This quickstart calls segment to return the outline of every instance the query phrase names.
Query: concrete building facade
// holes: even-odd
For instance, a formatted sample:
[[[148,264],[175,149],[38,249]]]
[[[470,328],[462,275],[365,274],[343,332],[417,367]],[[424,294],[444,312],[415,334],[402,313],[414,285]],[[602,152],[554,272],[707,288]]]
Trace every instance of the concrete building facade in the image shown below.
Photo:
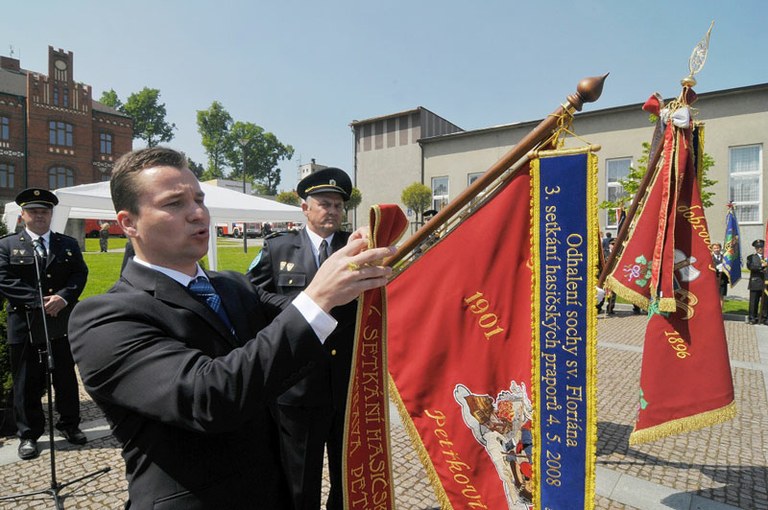
[[[753,239],[763,238],[765,233],[765,214],[764,203],[768,185],[765,178],[764,148],[768,142],[768,83],[700,94],[696,103],[697,119],[705,123],[705,152],[715,160],[707,176],[718,182],[707,190],[714,192],[713,204],[706,212],[713,241],[722,241],[724,235],[726,206],[732,199],[739,220],[745,254],[753,251],[749,245]],[[401,148],[402,156],[395,149],[360,151],[360,143],[356,143],[356,176],[363,196],[369,198],[369,203],[398,202],[402,188],[415,181],[421,182],[433,189],[433,205],[437,209],[454,198],[478,176],[490,167],[537,125],[541,121],[537,120],[476,130],[424,135],[408,146]],[[631,166],[637,166],[643,151],[642,144],[651,140],[653,125],[639,103],[619,107],[583,112],[574,117],[573,131],[591,143],[600,145],[599,190],[598,202],[615,198],[621,191],[617,181],[626,176]],[[616,233],[615,212],[605,210],[600,215],[601,229]],[[567,141],[568,147],[584,143],[572,138]]]
[[[393,114],[359,121],[354,121],[350,124],[355,138],[354,184],[362,192],[362,201],[355,214],[360,215],[361,221],[367,222],[367,212],[371,205],[382,203],[396,203],[406,210],[400,200],[402,190],[414,182],[423,182],[423,158],[420,140],[426,138],[463,131],[458,126],[422,107]],[[353,226],[359,223],[356,216]],[[414,220],[412,213],[408,219]]]
[[[326,165],[318,164],[313,157],[309,163],[299,165],[298,170],[297,177],[297,183],[303,179],[313,173],[319,170],[324,169],[329,167]]]

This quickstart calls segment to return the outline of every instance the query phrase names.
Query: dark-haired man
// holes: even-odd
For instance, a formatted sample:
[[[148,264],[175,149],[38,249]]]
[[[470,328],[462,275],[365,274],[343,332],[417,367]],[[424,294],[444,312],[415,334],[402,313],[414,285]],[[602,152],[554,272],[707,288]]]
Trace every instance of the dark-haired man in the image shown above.
[[[80,419],[78,386],[67,334],[68,317],[85,286],[88,272],[77,241],[71,237],[50,231],[53,209],[59,199],[47,189],[31,188],[20,192],[16,198],[26,228],[0,239],[0,292],[7,300],[8,317],[7,321],[13,379],[14,409],[19,440],[18,456],[25,460],[35,458],[39,453],[37,441],[46,428],[41,398],[46,388],[46,358],[40,354],[46,350],[44,319],[50,341],[55,369],[51,372],[56,408],[59,415],[56,427],[69,442],[80,445],[86,443],[87,438],[79,428]],[[43,299],[41,304],[36,265],[40,263]],[[35,248],[41,256],[35,256]]]
[[[203,192],[183,154],[167,148],[155,147],[130,152],[118,159],[112,172],[111,189],[118,222],[131,241],[136,255],[128,261],[117,284],[108,293],[83,301],[73,312],[70,328],[73,350],[86,389],[103,410],[124,450],[130,509],[289,509],[291,505],[279,460],[276,428],[268,409],[277,396],[314,370],[327,356],[322,344],[337,324],[328,313],[333,307],[349,302],[365,290],[384,285],[390,269],[377,266],[349,269],[392,254],[388,248],[368,250],[362,231],[355,234],[349,244],[328,260],[311,285],[293,300],[259,291],[240,273],[203,271],[198,263],[208,250],[210,219]]]

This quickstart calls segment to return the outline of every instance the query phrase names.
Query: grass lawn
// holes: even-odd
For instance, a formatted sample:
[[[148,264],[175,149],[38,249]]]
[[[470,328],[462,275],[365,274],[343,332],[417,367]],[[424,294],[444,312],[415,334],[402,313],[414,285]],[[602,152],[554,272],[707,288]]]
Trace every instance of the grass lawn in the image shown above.
[[[103,253],[99,252],[98,239],[86,239],[86,250],[83,255],[89,270],[88,280],[80,300],[106,292],[118,279],[123,257],[123,250],[127,239],[119,238],[110,238],[108,246],[110,250],[121,250],[113,252]],[[244,273],[253,259],[260,251],[260,246],[253,246],[249,245],[247,254],[243,252],[242,241],[234,242],[230,240],[218,238],[217,242],[218,250],[218,270],[231,270]],[[207,268],[207,256],[203,261],[203,266]]]
[[[745,300],[737,298],[729,298],[727,295],[723,305],[723,313],[737,314],[741,314],[746,316],[748,313],[748,308],[749,304],[748,300]],[[617,303],[622,303],[627,304],[628,302],[619,296],[617,298]]]

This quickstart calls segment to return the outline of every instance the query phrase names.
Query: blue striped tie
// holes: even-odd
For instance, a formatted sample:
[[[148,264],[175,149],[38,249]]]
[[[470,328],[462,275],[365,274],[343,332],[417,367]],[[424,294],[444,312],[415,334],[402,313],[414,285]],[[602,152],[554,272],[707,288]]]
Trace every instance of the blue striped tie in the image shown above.
[[[190,282],[188,288],[193,295],[212,309],[229,329],[234,334],[234,329],[222,305],[220,296],[216,292],[214,288],[206,277],[200,276]]]

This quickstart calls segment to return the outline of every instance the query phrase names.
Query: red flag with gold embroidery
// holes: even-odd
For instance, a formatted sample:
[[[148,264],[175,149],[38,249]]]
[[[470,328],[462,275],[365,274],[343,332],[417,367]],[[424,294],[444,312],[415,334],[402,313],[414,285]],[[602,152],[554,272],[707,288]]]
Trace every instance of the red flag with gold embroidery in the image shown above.
[[[531,500],[531,374],[532,330],[530,246],[530,178],[528,172],[520,171],[503,189],[410,265],[386,287],[389,299],[388,332],[389,369],[402,414],[411,418],[404,421],[419,451],[442,508],[526,508]],[[508,446],[505,436],[516,436],[521,440]]]
[[[608,281],[608,286],[632,302],[650,310],[646,331],[641,370],[639,408],[635,428],[630,437],[630,444],[637,444],[704,427],[733,418],[736,412],[730,366],[715,270],[711,265],[710,238],[697,178],[697,162],[703,150],[700,134],[704,128],[692,122],[689,104],[696,100],[693,90],[686,88],[680,98],[660,113],[666,124],[662,156],[641,211],[631,227],[628,241]],[[671,221],[662,220],[668,214]]]

